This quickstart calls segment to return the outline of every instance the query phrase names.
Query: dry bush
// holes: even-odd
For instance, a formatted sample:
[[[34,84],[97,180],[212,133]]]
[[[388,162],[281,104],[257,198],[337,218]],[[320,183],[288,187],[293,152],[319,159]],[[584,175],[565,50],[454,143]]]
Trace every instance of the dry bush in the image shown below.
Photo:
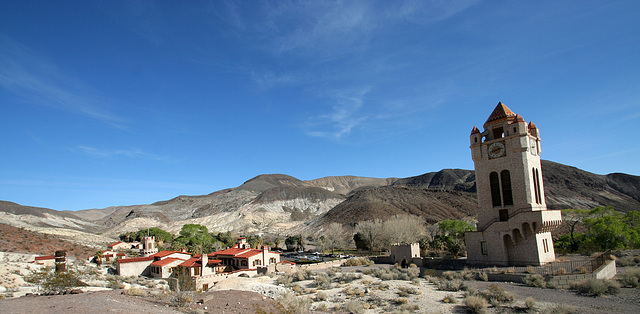
[[[396,293],[400,296],[403,297],[408,297],[409,295],[416,294],[420,294],[420,291],[412,287],[410,287],[402,286],[397,289],[400,290]]]
[[[363,303],[355,300],[350,300],[346,302],[345,302],[343,307],[344,311],[351,313],[358,314],[366,312],[365,311],[365,307],[364,309]]]
[[[626,287],[636,288],[636,287],[640,286],[640,269],[630,269],[625,272],[625,273],[621,275],[620,281],[623,286]]]
[[[351,273],[346,273],[339,277],[340,282],[348,283],[357,280],[362,279],[362,275],[361,274]]]
[[[556,275],[562,275],[567,274],[567,270],[566,269],[561,267],[562,268],[557,269],[555,273],[553,274]]]
[[[297,297],[290,293],[286,293],[279,296],[276,301],[276,307],[277,313],[305,313],[309,311],[310,307],[310,299],[307,297]]]
[[[616,281],[610,280],[591,278],[583,281],[571,284],[571,289],[576,291],[581,294],[595,296],[601,296],[605,294],[615,294],[619,293],[620,289],[620,285]]]
[[[478,296],[469,296],[465,298],[464,303],[468,310],[472,313],[484,313],[488,305],[486,300],[482,297]]]
[[[527,286],[544,288],[548,285],[545,279],[542,275],[538,274],[534,274],[532,275],[527,275],[525,278],[525,283]]]
[[[452,280],[442,280],[437,283],[437,287],[439,290],[446,291],[456,291],[465,290],[466,288],[463,281],[460,279],[454,279]]]
[[[505,274],[511,273],[515,273],[516,271],[515,267],[508,267],[510,268],[506,268],[502,270],[502,273]]]
[[[332,284],[332,280],[327,273],[318,273],[314,279],[314,285],[319,289],[330,289]]]
[[[457,299],[455,295],[451,294],[447,294],[442,300],[442,302],[452,304],[457,304]]]
[[[493,304],[499,304],[510,303],[514,301],[514,295],[503,288],[494,284],[489,285],[487,290],[482,291],[480,294],[485,299]]]
[[[477,275],[477,279],[479,280],[486,281],[484,282],[488,281],[488,274],[485,272],[479,272]]]
[[[127,290],[126,289],[125,293],[130,296],[146,296],[147,294],[148,293],[144,290],[139,288],[131,288]]]
[[[461,273],[454,271],[445,271],[444,273],[443,271],[442,277],[448,280],[461,279],[462,279],[462,277]]]
[[[524,302],[525,308],[530,311],[533,310],[533,309],[535,305],[535,299],[532,297],[527,297]]]
[[[530,274],[535,274],[536,272],[536,271],[535,267],[531,266],[527,266],[527,268],[526,272]]]
[[[346,260],[343,266],[367,266],[374,265],[374,262],[372,261],[367,257],[354,257]]]
[[[576,311],[575,307],[569,305],[563,304],[557,304],[553,307],[545,310],[543,313],[548,314],[571,314],[576,313]]]
[[[397,298],[394,302],[395,304],[402,305],[408,304],[408,302],[409,302],[407,298],[403,297],[401,297]]]
[[[172,292],[165,294],[165,301],[170,304],[179,307],[188,307],[192,305],[194,301],[196,296],[194,292],[190,291],[184,291],[180,292]]]
[[[322,291],[319,291],[316,295],[316,299],[319,301],[327,301],[329,297],[328,298],[328,294]]]

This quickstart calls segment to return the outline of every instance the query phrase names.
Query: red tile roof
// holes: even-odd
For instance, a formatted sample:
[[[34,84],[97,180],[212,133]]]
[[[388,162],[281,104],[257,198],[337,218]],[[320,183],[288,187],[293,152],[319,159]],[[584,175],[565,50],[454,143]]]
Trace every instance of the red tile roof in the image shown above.
[[[179,265],[179,266],[188,267],[201,266],[200,259],[201,258],[195,257],[194,257],[180,264]]]
[[[108,247],[112,247],[124,242],[120,241],[118,241],[118,242],[108,245]]]
[[[175,253],[180,253],[184,254],[191,255],[191,253],[179,251],[161,251],[159,252],[152,255],[152,256],[161,258]]]
[[[169,257],[167,258],[153,262],[151,265],[156,266],[161,266],[159,267],[165,266],[173,262],[178,261],[185,261],[182,259]]]
[[[151,256],[147,256],[147,257],[128,258],[118,260],[118,263],[122,264],[123,263],[139,262],[148,261],[153,261],[155,257]]]
[[[505,105],[503,103],[499,102],[499,103],[493,111],[485,123],[485,125],[490,122],[497,121],[507,118],[511,118],[516,116],[516,113],[515,113]]]
[[[236,255],[236,257],[244,258],[248,258],[262,253],[262,250],[257,250],[253,249],[251,250],[241,254]]]
[[[35,257],[36,262],[37,261],[46,260],[55,259],[55,256],[37,256],[39,257]]]

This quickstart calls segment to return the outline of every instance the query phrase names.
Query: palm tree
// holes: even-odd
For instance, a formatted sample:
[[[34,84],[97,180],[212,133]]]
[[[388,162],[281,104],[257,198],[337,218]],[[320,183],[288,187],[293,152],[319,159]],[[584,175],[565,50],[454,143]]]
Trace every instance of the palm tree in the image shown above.
[[[97,250],[94,255],[94,259],[95,263],[99,266],[102,264],[103,252],[102,250]]]

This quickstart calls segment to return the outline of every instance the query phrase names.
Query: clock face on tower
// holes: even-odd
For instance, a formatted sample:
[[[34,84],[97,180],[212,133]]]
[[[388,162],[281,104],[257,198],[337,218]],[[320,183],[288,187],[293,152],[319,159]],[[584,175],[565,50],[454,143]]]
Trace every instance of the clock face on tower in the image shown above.
[[[506,150],[504,144],[501,142],[497,142],[490,145],[489,144],[488,151],[489,157],[494,158],[498,158],[504,156]]]
[[[536,140],[532,139],[530,139],[530,148],[532,156],[537,154],[537,144]]]

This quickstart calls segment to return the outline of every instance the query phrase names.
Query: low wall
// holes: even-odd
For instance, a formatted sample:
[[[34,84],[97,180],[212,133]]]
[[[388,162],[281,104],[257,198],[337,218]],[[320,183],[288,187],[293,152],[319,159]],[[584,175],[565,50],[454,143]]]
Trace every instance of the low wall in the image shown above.
[[[573,282],[577,282],[592,278],[603,279],[610,279],[615,276],[617,271],[616,266],[615,260],[610,260],[603,265],[597,269],[592,273],[578,274],[558,275],[546,277],[548,283],[558,288],[563,289],[568,289]]]
[[[341,260],[336,260],[318,263],[299,265],[297,263],[295,269],[300,270],[317,270],[329,268],[334,267],[339,267],[343,265],[346,261],[346,259],[339,259]]]

